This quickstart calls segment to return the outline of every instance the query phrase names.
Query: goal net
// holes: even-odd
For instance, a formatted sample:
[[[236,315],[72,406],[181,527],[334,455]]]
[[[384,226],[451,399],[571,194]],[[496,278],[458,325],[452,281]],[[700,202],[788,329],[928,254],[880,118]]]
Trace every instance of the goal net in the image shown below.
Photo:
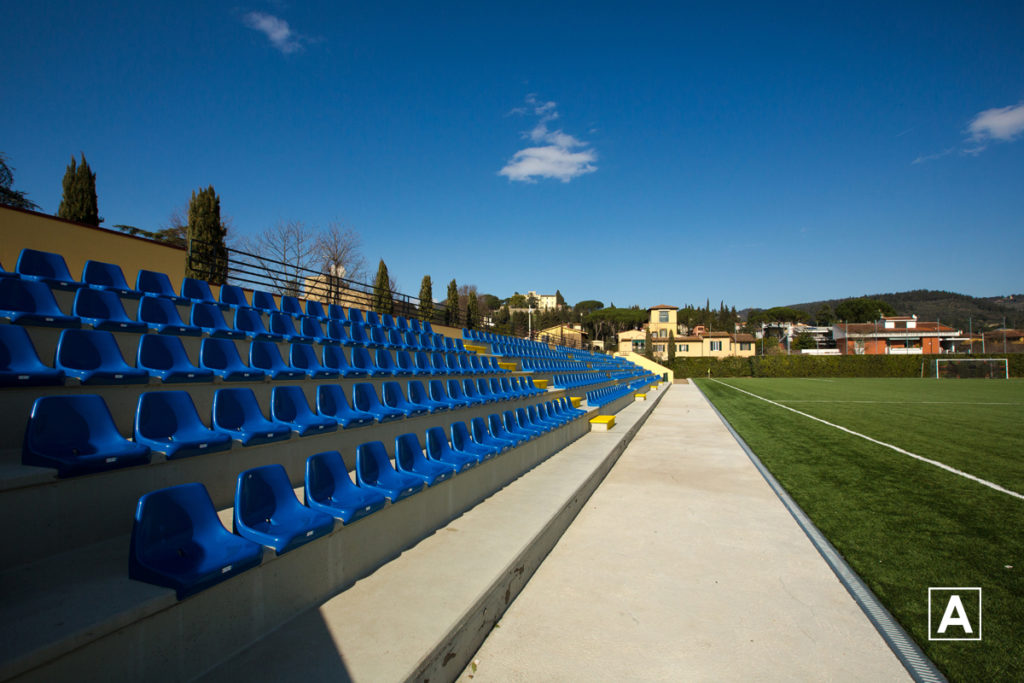
[[[934,361],[936,378],[987,378],[1004,379],[1008,378],[1008,360],[1004,358],[989,358],[987,359],[938,359]]]

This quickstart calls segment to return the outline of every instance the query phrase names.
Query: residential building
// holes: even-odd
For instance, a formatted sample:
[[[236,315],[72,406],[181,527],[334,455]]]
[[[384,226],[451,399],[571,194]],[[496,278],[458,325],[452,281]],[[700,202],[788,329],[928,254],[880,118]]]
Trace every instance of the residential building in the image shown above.
[[[525,296],[529,299],[530,297],[534,297],[538,303],[535,310],[542,311],[558,309],[557,298],[555,294],[546,295],[540,294],[534,291],[529,291]]]
[[[888,316],[871,323],[842,323],[834,325],[832,329],[836,345],[842,355],[865,355],[884,354],[897,355],[936,354],[947,352],[956,341],[964,341],[960,331],[939,323],[919,321],[916,316]]]
[[[581,348],[586,344],[588,335],[579,324],[562,323],[548,328],[537,331],[536,338],[540,341],[552,344],[569,346],[577,348]]]

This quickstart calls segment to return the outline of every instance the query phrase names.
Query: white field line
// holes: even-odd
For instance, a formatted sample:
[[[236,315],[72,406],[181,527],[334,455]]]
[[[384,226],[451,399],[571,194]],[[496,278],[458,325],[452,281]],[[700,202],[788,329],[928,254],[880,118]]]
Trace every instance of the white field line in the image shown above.
[[[713,381],[755,398],[852,435],[866,440],[870,442],[890,449],[899,453],[965,478],[997,491],[1024,501],[1024,495],[1011,490],[940,462],[911,452],[894,445],[881,441],[849,429],[840,425],[835,424],[785,405],[765,398],[716,379],[711,379]]]
[[[951,401],[887,401],[865,400],[821,400],[799,399],[788,399],[779,401],[782,403],[819,403],[823,404],[830,403],[875,404],[914,405],[970,405],[993,406],[1024,406],[1024,403],[1016,402],[973,402]]]

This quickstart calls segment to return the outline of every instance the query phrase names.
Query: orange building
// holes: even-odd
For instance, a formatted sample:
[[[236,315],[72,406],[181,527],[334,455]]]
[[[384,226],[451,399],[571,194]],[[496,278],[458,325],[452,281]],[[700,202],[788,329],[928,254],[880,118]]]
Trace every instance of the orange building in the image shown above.
[[[861,355],[884,354],[898,355],[937,354],[944,353],[952,342],[961,338],[961,332],[937,322],[919,322],[915,316],[889,316],[872,323],[839,323],[832,328],[837,350],[844,355]]]

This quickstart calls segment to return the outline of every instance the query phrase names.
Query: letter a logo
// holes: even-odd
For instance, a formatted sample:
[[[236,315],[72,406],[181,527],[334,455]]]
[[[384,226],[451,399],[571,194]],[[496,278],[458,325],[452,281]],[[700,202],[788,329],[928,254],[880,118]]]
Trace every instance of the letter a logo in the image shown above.
[[[973,632],[970,622],[965,612],[962,601],[959,595],[954,594],[949,600],[938,629],[938,634],[944,634],[949,626],[961,626],[967,634],[972,634]]]
[[[929,640],[939,640],[976,641],[981,640],[982,612],[981,588],[977,587],[937,588],[932,586],[928,591]]]

